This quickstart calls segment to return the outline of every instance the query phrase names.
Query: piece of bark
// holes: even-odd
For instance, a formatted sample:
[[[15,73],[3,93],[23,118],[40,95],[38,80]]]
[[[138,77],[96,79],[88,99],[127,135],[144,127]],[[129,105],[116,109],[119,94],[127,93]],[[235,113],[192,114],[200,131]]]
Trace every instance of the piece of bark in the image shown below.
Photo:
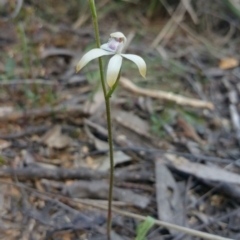
[[[177,184],[171,173],[165,165],[160,161],[156,161],[155,164],[156,186],[157,203],[158,211],[158,217],[160,220],[182,226],[185,226],[185,213],[182,200],[180,194]],[[171,234],[175,235],[175,234],[179,233],[174,230],[170,230]]]
[[[192,175],[205,181],[212,181],[225,183],[230,184],[235,184],[240,185],[240,177],[238,174],[219,168],[211,166],[209,166],[199,163],[194,163],[187,160],[186,158],[177,156],[178,155],[170,154],[164,154],[164,158],[166,158],[165,162],[164,159],[160,160],[166,163],[171,167],[179,171]]]
[[[210,167],[203,164],[195,163],[190,162],[184,158],[171,154],[168,155],[173,155],[175,159],[170,160],[165,156],[169,154],[164,154],[166,155],[161,155],[156,157],[156,161],[160,161],[164,164],[166,164],[171,168],[175,170],[179,171],[185,174],[192,175],[194,176],[203,182],[207,185],[211,187],[215,187],[219,192],[224,194],[235,199],[240,200],[240,184],[234,184],[238,182],[239,177],[240,176],[235,173],[233,173],[223,169]],[[227,182],[222,181],[224,180],[228,180],[228,176],[229,177],[229,181]],[[220,175],[223,174],[223,176]]]
[[[71,197],[76,198],[86,198],[103,199],[107,199],[108,197],[109,186],[108,182],[102,181],[77,181],[70,185],[67,185],[63,188],[62,193]],[[120,188],[114,187],[113,192],[113,199],[116,200],[126,202],[143,209],[146,208],[150,201],[149,197],[137,194],[129,190],[124,189]]]
[[[183,157],[180,157],[176,155],[172,154],[163,154],[167,161],[165,162],[170,166],[180,171],[185,173],[190,174],[196,177],[204,180],[221,182],[231,184],[236,184],[240,185],[240,176],[237,174],[220,168],[209,166],[207,166],[203,164],[190,162],[190,161]]]

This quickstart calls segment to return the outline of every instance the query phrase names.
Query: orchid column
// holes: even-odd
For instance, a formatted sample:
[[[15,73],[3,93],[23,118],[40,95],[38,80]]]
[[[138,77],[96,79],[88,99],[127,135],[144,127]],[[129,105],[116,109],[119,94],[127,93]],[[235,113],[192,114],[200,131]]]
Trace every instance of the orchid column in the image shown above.
[[[94,0],[89,0],[89,2],[92,14],[95,32],[96,42],[97,48],[91,50],[84,55],[81,59],[77,65],[76,70],[77,72],[81,70],[87,63],[96,58],[99,58],[99,66],[102,86],[105,99],[107,120],[108,132],[109,151],[110,159],[110,181],[109,186],[108,209],[108,217],[107,232],[108,240],[112,239],[111,238],[111,233],[112,211],[111,212],[112,204],[113,182],[114,179],[114,167],[113,144],[112,136],[111,115],[110,100],[111,96],[115,89],[118,81],[120,77],[120,72],[123,58],[133,61],[137,66],[141,75],[145,78],[146,74],[146,64],[144,60],[140,57],[136,55],[130,54],[121,54],[124,48],[127,40],[123,33],[117,32],[110,34],[109,42],[100,46],[99,34],[96,10]],[[110,60],[108,64],[106,76],[106,80],[109,87],[107,90],[104,78],[104,73],[102,65],[101,57],[106,55],[114,55]]]

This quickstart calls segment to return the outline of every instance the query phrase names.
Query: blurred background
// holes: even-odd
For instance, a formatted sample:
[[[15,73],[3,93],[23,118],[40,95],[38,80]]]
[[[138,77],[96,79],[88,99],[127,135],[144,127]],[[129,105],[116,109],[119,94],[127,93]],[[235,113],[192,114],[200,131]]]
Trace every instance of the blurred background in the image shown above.
[[[116,170],[119,174],[115,184],[115,206],[128,211],[151,216],[164,221],[205,231],[234,239],[240,239],[239,189],[240,129],[240,81],[239,55],[240,51],[240,0],[148,0],[96,0],[101,42],[106,43],[111,33],[118,31],[124,33],[128,40],[125,52],[140,55],[147,63],[147,76],[144,80],[139,74],[136,65],[129,61],[123,61],[122,77],[112,100]],[[76,65],[85,52],[95,47],[95,39],[90,9],[87,0],[40,0],[0,0],[0,176],[6,182],[1,184],[0,202],[1,222],[0,239],[105,239],[106,212],[90,208],[82,199],[81,204],[71,202],[71,198],[88,199],[88,203],[106,206],[109,163],[104,102],[100,86],[98,64],[96,60],[90,63],[78,73],[74,72]],[[114,239],[134,239],[137,233],[138,220],[114,214]],[[199,239],[160,227],[155,227],[147,234],[147,239]],[[51,193],[67,196],[69,200],[53,199]],[[106,57],[102,59],[105,67],[110,59]],[[78,175],[74,174],[73,169],[79,169]],[[35,190],[42,191],[37,196]],[[32,187],[27,189],[22,186]]]
[[[222,76],[222,70],[231,69],[234,75],[238,75],[238,56],[239,5],[239,1],[221,0],[208,2],[199,0],[192,2],[188,0],[182,1],[146,1],[134,0],[125,1],[121,0],[111,1],[97,1],[99,24],[102,44],[107,41],[111,32],[122,31],[128,38],[128,46],[126,51],[138,54],[145,58],[148,68],[148,81],[143,82],[135,71],[131,71],[135,68],[130,62],[124,63],[123,74],[142,85],[182,94],[188,96],[197,96],[201,98],[206,98],[211,101],[219,101],[220,96],[211,93],[218,88],[221,81],[214,79]],[[69,70],[84,53],[95,46],[94,33],[87,1],[57,1],[42,1],[38,3],[34,1],[7,1],[1,0],[1,45],[2,52],[1,57],[0,76],[2,80],[7,81],[18,78],[42,78],[47,80],[70,81],[71,77],[78,77],[74,73],[70,74]],[[93,66],[88,66],[86,73],[87,81],[94,85],[98,83],[98,69]],[[46,104],[38,101],[39,96],[29,89],[28,95],[32,95],[31,104]]]

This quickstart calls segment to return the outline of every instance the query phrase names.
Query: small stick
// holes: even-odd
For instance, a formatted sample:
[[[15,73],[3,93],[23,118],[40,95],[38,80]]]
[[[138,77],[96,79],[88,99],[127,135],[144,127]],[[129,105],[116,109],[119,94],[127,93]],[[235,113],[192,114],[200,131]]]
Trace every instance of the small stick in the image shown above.
[[[31,84],[48,85],[57,85],[59,84],[55,81],[42,79],[15,79],[13,80],[5,81],[1,81],[0,84],[1,86],[10,85],[19,85],[30,84],[31,86]]]
[[[130,81],[126,78],[121,77],[120,80],[121,85],[128,90],[134,93],[147,96],[154,98],[155,98],[168,101],[172,101],[176,103],[177,104],[184,106],[188,106],[198,108],[206,108],[210,110],[214,110],[214,106],[213,103],[196,99],[186,97],[172,93],[159,90],[145,89],[137,86]]]
[[[0,177],[3,178],[7,177],[12,177],[16,176],[19,179],[43,179],[41,178],[57,180],[78,179],[83,179],[87,180],[98,179],[106,179],[108,176],[108,172],[96,171],[84,168],[76,169],[68,169],[64,168],[50,169],[44,168],[37,166],[39,167],[15,168],[10,167],[0,168]],[[154,182],[154,176],[146,170],[136,172],[116,171],[114,176],[117,181],[121,182],[125,181],[130,182],[140,183],[147,182]]]
[[[84,111],[84,110],[83,106],[79,105],[75,105],[71,106],[67,105],[57,105],[59,106],[49,107],[50,106],[41,108],[27,110],[25,111],[18,111],[12,112],[8,114],[1,116],[0,117],[0,121],[16,121],[20,119],[26,118],[30,118],[45,117],[52,115],[50,114],[65,113],[69,113],[67,114],[76,113],[83,115],[81,116],[85,116],[87,115]]]
[[[233,240],[229,238],[222,237],[215,235],[199,231],[185,227],[184,227],[169,223],[158,220],[155,220],[155,224],[160,226],[165,227],[168,229],[170,229],[183,232],[184,233],[195,236],[205,239],[212,240]],[[140,220],[144,221],[148,218],[147,217],[133,213],[124,211],[117,209],[113,208],[113,211],[124,216],[131,217]]]

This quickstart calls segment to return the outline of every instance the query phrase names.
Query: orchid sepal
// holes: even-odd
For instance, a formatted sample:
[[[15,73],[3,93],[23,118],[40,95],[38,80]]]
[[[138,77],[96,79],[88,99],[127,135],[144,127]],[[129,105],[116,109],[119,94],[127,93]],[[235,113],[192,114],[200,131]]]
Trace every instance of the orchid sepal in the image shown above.
[[[146,64],[144,60],[139,56],[132,54],[121,54],[122,57],[123,55],[123,57],[128,59],[129,60],[130,60],[136,64],[142,77],[145,78],[146,78]]]
[[[98,58],[105,55],[112,55],[113,53],[107,51],[102,49],[96,48],[94,49],[93,49],[86,53],[81,59],[78,63],[76,67],[76,72],[80,71],[80,70],[92,60],[96,58]]]

